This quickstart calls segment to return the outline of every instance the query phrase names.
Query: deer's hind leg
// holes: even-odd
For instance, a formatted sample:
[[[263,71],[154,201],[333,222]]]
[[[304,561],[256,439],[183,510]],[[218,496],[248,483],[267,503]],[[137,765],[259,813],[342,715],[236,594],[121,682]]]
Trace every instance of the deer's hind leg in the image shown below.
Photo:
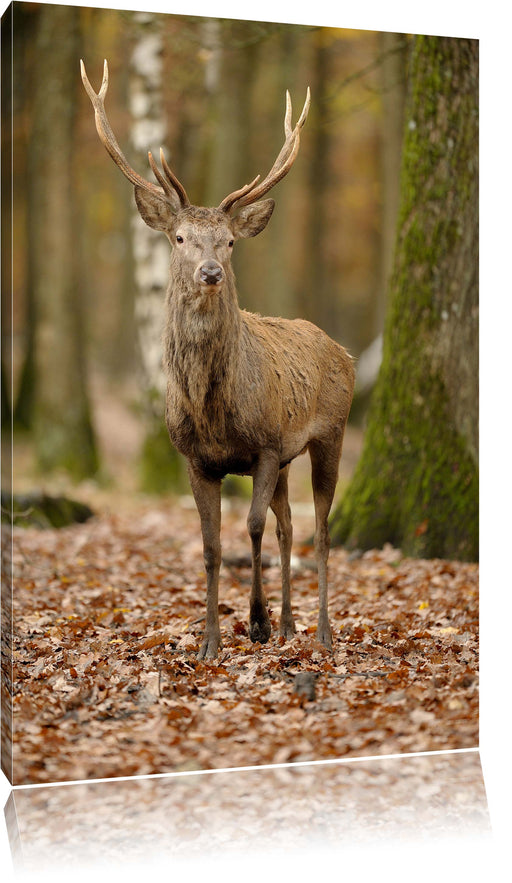
[[[317,638],[327,649],[332,649],[332,637],[328,614],[328,593],[327,568],[330,546],[330,538],[328,524],[328,518],[333,499],[338,477],[339,460],[341,456],[342,438],[326,442],[314,441],[310,443],[309,448],[312,466],[312,481],[315,510],[315,552],[318,570],[319,610],[317,632]]]
[[[288,501],[288,480],[289,464],[280,470],[276,487],[270,505],[277,519],[276,532],[280,550],[282,583],[282,604],[280,622],[280,633],[289,641],[296,631],[291,605],[290,564],[293,533],[290,508]]]

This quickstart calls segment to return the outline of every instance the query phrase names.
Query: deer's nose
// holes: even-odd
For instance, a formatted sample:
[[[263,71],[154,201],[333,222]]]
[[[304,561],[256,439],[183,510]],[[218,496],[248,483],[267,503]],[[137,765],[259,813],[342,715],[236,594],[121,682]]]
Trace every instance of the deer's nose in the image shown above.
[[[223,269],[216,261],[207,261],[200,266],[199,275],[201,283],[209,285],[216,285],[222,280],[223,274]]]

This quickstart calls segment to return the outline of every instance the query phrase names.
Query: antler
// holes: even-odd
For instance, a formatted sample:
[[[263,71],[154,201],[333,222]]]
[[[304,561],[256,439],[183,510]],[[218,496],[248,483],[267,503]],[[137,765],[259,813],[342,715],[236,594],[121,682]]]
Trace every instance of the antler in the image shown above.
[[[295,128],[291,129],[292,106],[289,91],[286,92],[286,107],[284,123],[285,142],[269,173],[262,182],[258,184],[260,175],[250,184],[228,195],[217,208],[229,212],[236,204],[236,209],[252,204],[259,199],[278,183],[289,171],[298,153],[300,142],[300,131],[306,121],[310,105],[310,90],[308,86],[306,98],[302,112]]]
[[[95,93],[88,79],[83,61],[80,61],[82,81],[94,108],[96,126],[99,137],[111,157],[131,183],[159,196],[165,196],[174,209],[190,205],[185,189],[173,173],[165,160],[162,149],[160,151],[160,157],[165,177],[158,168],[150,151],[148,156],[151,167],[161,187],[141,177],[129,164],[119,146],[107,118],[104,106],[104,101],[108,86],[108,65],[105,59],[103,78],[99,92]],[[180,201],[178,205],[176,198]]]

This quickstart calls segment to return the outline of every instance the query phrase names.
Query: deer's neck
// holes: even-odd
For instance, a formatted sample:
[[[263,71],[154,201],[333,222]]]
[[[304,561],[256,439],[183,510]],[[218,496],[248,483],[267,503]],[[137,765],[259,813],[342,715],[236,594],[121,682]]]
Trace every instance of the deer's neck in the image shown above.
[[[164,342],[164,356],[169,382],[181,396],[184,403],[199,415],[217,397],[222,396],[225,408],[229,403],[237,371],[240,349],[241,319],[233,276],[227,279],[220,293],[198,294],[187,289],[180,280],[171,277],[167,298],[167,323]]]

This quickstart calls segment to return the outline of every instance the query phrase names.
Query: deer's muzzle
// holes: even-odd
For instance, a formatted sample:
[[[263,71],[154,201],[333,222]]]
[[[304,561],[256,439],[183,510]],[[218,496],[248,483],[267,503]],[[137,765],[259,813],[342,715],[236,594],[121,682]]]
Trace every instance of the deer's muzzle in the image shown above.
[[[218,263],[212,260],[211,260],[204,263],[198,268],[197,275],[200,284],[210,286],[219,284],[223,279],[224,274],[222,266]]]

